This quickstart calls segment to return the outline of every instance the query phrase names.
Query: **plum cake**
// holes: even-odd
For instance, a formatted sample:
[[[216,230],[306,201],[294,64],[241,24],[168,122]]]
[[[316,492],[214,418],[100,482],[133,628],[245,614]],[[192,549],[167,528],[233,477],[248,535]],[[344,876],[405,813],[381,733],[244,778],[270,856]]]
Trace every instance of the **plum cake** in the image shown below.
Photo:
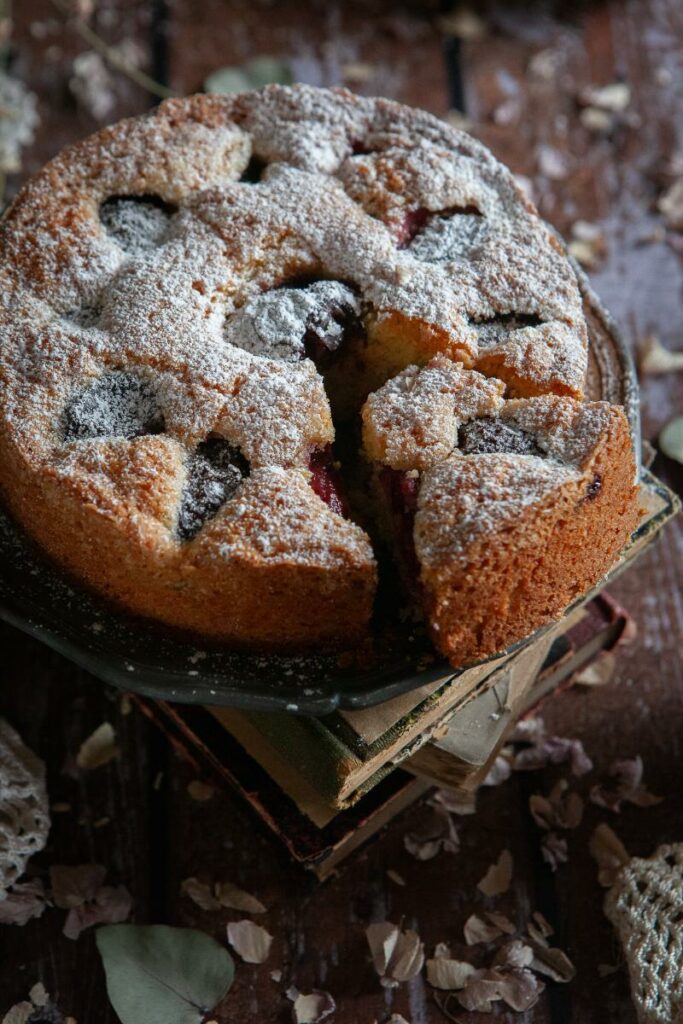
[[[243,650],[313,650],[354,644],[369,633],[383,567],[399,568],[406,602],[425,619],[437,649],[458,666],[502,650],[553,618],[604,575],[638,522],[634,456],[627,419],[619,407],[584,399],[589,336],[575,274],[561,246],[507,171],[480,143],[426,113],[341,90],[272,86],[250,94],[171,99],[146,116],[122,121],[65,150],[27,183],[0,223],[0,485],[6,505],[31,537],[71,576],[133,614]]]

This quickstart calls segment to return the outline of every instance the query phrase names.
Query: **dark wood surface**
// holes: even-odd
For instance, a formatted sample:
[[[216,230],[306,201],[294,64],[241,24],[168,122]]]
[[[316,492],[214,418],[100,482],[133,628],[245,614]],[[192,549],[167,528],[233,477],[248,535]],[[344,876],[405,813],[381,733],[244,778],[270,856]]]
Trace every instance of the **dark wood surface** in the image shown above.
[[[577,980],[566,986],[550,984],[537,1006],[526,1014],[499,1013],[494,1019],[581,1024],[633,1024],[625,969],[601,979],[596,965],[618,962],[617,943],[604,916],[587,838],[599,820],[608,820],[634,854],[648,854],[662,841],[683,840],[682,755],[683,524],[679,521],[613,589],[638,622],[638,638],[621,654],[614,682],[593,691],[575,689],[549,701],[543,712],[550,731],[582,738],[597,772],[578,784],[583,793],[614,758],[642,754],[649,788],[667,798],[653,809],[626,808],[618,817],[589,804],[582,826],[569,836],[570,860],[554,874],[540,861],[538,832],[528,813],[528,795],[549,790],[558,770],[518,775],[502,787],[482,792],[477,816],[462,819],[462,852],[419,864],[403,849],[403,835],[425,811],[419,807],[408,812],[337,877],[321,886],[295,870],[230,792],[199,804],[186,793],[194,772],[175,757],[159,734],[135,712],[123,715],[119,697],[53,653],[9,628],[2,628],[2,711],[47,763],[50,800],[72,810],[54,814],[49,844],[31,867],[38,874],[52,863],[101,862],[134,893],[136,921],[195,925],[223,939],[228,915],[202,913],[179,892],[180,881],[191,874],[231,880],[256,893],[270,909],[265,921],[276,940],[267,965],[239,965],[235,985],[216,1018],[221,1021],[288,1021],[287,985],[328,989],[338,1001],[337,1024],[384,1021],[392,1010],[416,1024],[445,1020],[421,978],[388,997],[379,985],[366,954],[364,930],[370,920],[386,918],[416,926],[429,949],[440,940],[458,946],[466,916],[485,905],[475,883],[505,845],[515,854],[514,886],[496,905],[522,921],[529,909],[541,909],[557,927],[557,938],[578,966]],[[339,84],[349,62],[364,62],[371,71],[360,91],[383,93],[443,114],[462,103],[478,135],[517,172],[529,177],[541,212],[565,233],[578,217],[601,223],[608,255],[591,276],[632,343],[653,331],[672,350],[683,346],[683,267],[672,240],[645,242],[660,222],[654,206],[683,127],[683,6],[676,0],[614,0],[608,3],[494,2],[483,5],[488,29],[485,37],[461,43],[443,38],[429,4],[236,0],[101,0],[93,24],[108,41],[136,40],[147,69],[183,93],[199,89],[207,72],[264,53],[290,59],[298,79],[316,84]],[[40,978],[63,1012],[86,1024],[114,1022],[91,932],[74,943],[60,935],[63,913],[52,910],[23,928],[0,928],[0,1012],[16,1001]],[[95,120],[75,104],[68,87],[73,57],[85,46],[48,0],[15,1],[12,68],[38,95],[42,122],[21,174],[10,177],[9,192],[66,143],[98,127]],[[633,94],[626,121],[610,136],[592,136],[580,122],[576,97],[582,86],[628,81]],[[66,759],[104,719],[114,723],[122,750],[119,760],[75,780],[62,772]],[[643,380],[644,435],[653,439],[666,421],[683,407],[683,373]],[[111,119],[144,110],[153,102],[145,92],[116,74]],[[566,177],[550,179],[539,172],[538,146],[551,146],[566,163]],[[550,49],[561,64],[553,81],[528,74],[529,59]],[[681,491],[681,468],[659,455],[654,469]],[[402,888],[387,878],[386,869],[397,870],[408,883]],[[269,978],[275,968],[283,969],[281,984]],[[460,1012],[461,1021],[489,1020]]]

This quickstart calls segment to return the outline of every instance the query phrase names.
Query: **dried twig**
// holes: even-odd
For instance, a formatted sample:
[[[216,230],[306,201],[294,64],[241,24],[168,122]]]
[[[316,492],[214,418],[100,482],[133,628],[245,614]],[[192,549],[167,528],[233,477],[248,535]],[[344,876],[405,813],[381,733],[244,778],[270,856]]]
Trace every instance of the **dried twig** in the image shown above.
[[[65,0],[52,0],[53,5],[64,15],[69,19],[75,29],[84,41],[118,71],[130,80],[153,95],[162,99],[169,98],[178,95],[175,91],[157,81],[130,63],[104,41],[87,23],[83,18],[73,17],[73,13]]]

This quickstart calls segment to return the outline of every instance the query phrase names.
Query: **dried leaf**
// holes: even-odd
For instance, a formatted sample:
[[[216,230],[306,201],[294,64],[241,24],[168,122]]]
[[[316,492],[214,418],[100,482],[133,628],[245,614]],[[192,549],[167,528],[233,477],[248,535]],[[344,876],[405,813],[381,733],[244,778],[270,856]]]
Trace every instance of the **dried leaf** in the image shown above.
[[[643,339],[639,347],[638,362],[640,373],[646,375],[650,375],[683,370],[683,351],[671,351],[665,348],[655,334],[648,334]]]
[[[266,912],[267,908],[255,897],[249,893],[233,884],[228,882],[223,882],[215,884],[215,895],[220,905],[227,908],[233,909],[252,914],[261,914]]]
[[[221,905],[214,895],[210,886],[194,877],[190,877],[181,882],[181,891],[191,899],[197,906],[206,911],[213,911],[219,909]]]
[[[292,1015],[295,1024],[317,1024],[335,1012],[336,1008],[335,1001],[329,993],[324,991],[315,990],[307,994],[299,993],[293,1002]]]
[[[437,989],[452,991],[461,989],[466,985],[468,980],[475,972],[475,968],[467,962],[444,957],[436,957],[426,962],[427,982]]]
[[[104,722],[83,742],[76,757],[76,765],[81,770],[91,770],[104,765],[119,756],[120,751],[117,745],[114,729],[110,723]]]
[[[605,652],[591,663],[579,671],[574,677],[574,683],[588,687],[602,686],[609,682],[613,677],[616,666],[616,658],[613,652]]]
[[[65,909],[70,909],[78,907],[89,901],[94,900],[106,877],[106,867],[99,864],[85,864],[76,866],[62,865],[52,865],[49,869],[53,903],[58,907]]]
[[[268,56],[262,56],[253,59],[240,67],[226,67],[218,69],[210,74],[204,81],[204,90],[209,93],[228,94],[233,94],[260,88],[265,85],[274,83],[279,84],[291,84],[294,80],[291,67],[288,62]]]
[[[489,943],[500,937],[504,933],[497,925],[492,922],[487,922],[476,914],[472,914],[466,921],[463,929],[465,941],[467,945],[474,945],[480,943]]]
[[[600,823],[593,832],[590,840],[589,849],[599,868],[598,880],[603,887],[610,887],[615,880],[621,868],[629,862],[630,858],[620,839],[606,823]]]
[[[42,881],[36,879],[21,883],[16,883],[8,892],[4,900],[0,901],[0,924],[11,924],[23,926],[31,919],[40,917],[46,908],[46,898]]]
[[[546,919],[540,912],[533,912],[531,918],[527,925],[527,930],[530,937],[536,943],[547,946],[546,938],[554,933],[554,929]]]
[[[534,945],[533,954],[533,959],[530,966],[536,971],[550,977],[553,981],[566,983],[572,980],[576,974],[576,969],[565,953],[559,949],[546,946],[542,945]]]
[[[664,222],[669,229],[676,231],[683,231],[683,177],[673,183],[667,191],[658,201],[657,205],[664,218]]]
[[[188,795],[197,802],[206,802],[213,798],[215,794],[215,787],[200,780],[193,780],[188,784],[187,789]]]
[[[269,956],[273,938],[264,928],[255,924],[247,918],[238,922],[230,922],[227,926],[228,941],[243,960],[248,963],[263,963]]]
[[[504,849],[495,863],[491,865],[485,875],[479,882],[477,886],[481,892],[488,896],[500,895],[508,890],[512,879],[513,867],[513,859],[509,850]]]
[[[207,1010],[217,1005],[230,988],[234,975],[234,964],[227,950],[207,935],[195,930],[160,926],[109,925],[97,930],[96,940],[106,974],[107,992],[112,1005],[123,1024],[198,1024],[207,1017]]]
[[[411,930],[402,931],[395,925],[390,922],[378,922],[370,925],[366,930],[366,936],[376,971],[385,987],[395,987],[399,982],[408,981],[419,973],[424,963],[424,947],[417,934]]]
[[[593,803],[616,812],[620,811],[622,802],[626,801],[640,807],[646,807],[655,805],[661,802],[663,798],[652,794],[642,782],[643,770],[643,763],[639,755],[634,758],[614,762],[609,768],[609,776],[614,779],[616,783],[612,787],[600,784],[593,787],[590,793],[590,799]]]
[[[683,416],[678,416],[671,420],[660,433],[658,441],[659,449],[668,457],[680,463],[683,463]]]

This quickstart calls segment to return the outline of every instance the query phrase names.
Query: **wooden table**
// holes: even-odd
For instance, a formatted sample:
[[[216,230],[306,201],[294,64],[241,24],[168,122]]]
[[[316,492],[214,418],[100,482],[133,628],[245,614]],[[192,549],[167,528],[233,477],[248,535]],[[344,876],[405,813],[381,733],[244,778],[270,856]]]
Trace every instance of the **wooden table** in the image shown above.
[[[445,1020],[422,979],[400,988],[389,1002],[368,961],[363,931],[370,920],[386,918],[416,926],[430,950],[437,941],[460,943],[464,919],[482,903],[474,884],[504,846],[512,848],[516,864],[513,888],[498,904],[521,921],[529,909],[541,908],[557,927],[557,940],[577,964],[578,978],[569,986],[549,985],[539,1004],[525,1015],[499,1014],[497,1020],[632,1024],[635,1020],[624,969],[601,980],[596,967],[619,957],[586,844],[597,821],[609,819],[633,854],[648,854],[662,841],[683,840],[683,799],[681,793],[683,524],[679,521],[613,590],[638,620],[639,638],[621,656],[615,681],[601,689],[570,691],[549,702],[543,712],[550,731],[580,737],[601,771],[615,758],[643,755],[649,787],[667,799],[649,810],[628,807],[618,817],[589,804],[582,826],[569,836],[570,860],[554,874],[540,861],[538,832],[528,813],[529,794],[548,791],[558,771],[516,775],[507,785],[481,793],[477,817],[462,819],[462,852],[419,864],[403,849],[403,834],[422,812],[415,807],[345,870],[322,887],[295,870],[229,791],[198,804],[186,792],[193,775],[138,713],[122,714],[119,698],[63,659],[9,628],[2,629],[3,711],[47,762],[50,799],[73,809],[54,815],[48,849],[34,861],[37,873],[52,863],[101,862],[135,894],[135,920],[197,926],[224,939],[225,918],[198,909],[178,891],[182,878],[199,873],[231,880],[256,893],[270,909],[265,923],[276,938],[270,961],[259,968],[242,964],[218,1021],[288,1021],[287,985],[328,989],[338,1001],[337,1024],[385,1021],[391,1008],[416,1024]],[[541,212],[565,234],[578,218],[601,223],[608,254],[593,274],[594,283],[632,342],[653,330],[670,349],[683,345],[683,265],[669,241],[645,241],[662,222],[653,208],[683,125],[683,6],[675,0],[615,0],[603,3],[485,3],[487,34],[472,41],[447,39],[434,23],[437,4],[287,0],[276,5],[259,0],[101,0],[93,24],[108,41],[134,40],[148,69],[183,94],[200,88],[206,72],[265,53],[290,59],[298,79],[315,84],[339,84],[351,64],[368,64],[360,91],[386,94],[442,114],[460,104],[495,153],[530,180]],[[61,1009],[82,1024],[114,1022],[92,933],[73,943],[60,935],[63,913],[52,910],[23,928],[2,928],[0,1007],[3,1011],[40,978]],[[72,59],[85,45],[47,0],[16,3],[12,69],[39,95],[42,121],[34,146],[26,153],[24,173],[32,172],[62,147],[99,126],[68,93]],[[576,97],[582,87],[624,79],[633,91],[625,122],[610,136],[592,134],[581,124]],[[123,753],[117,761],[74,780],[62,773],[65,758],[105,719],[114,723]],[[643,380],[644,436],[652,438],[683,403],[683,374],[671,374]],[[143,111],[153,102],[145,92],[116,74],[110,119]],[[681,490],[681,468],[659,456],[654,469]],[[529,60],[542,50],[541,70],[557,61],[557,75],[529,74]],[[388,868],[407,879],[404,889],[387,879]],[[283,969],[280,985],[269,978],[273,968]],[[9,179],[10,193],[24,174]],[[461,1012],[458,1019],[487,1021]]]

